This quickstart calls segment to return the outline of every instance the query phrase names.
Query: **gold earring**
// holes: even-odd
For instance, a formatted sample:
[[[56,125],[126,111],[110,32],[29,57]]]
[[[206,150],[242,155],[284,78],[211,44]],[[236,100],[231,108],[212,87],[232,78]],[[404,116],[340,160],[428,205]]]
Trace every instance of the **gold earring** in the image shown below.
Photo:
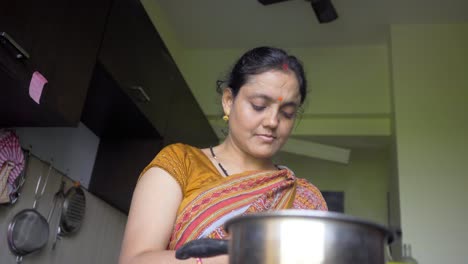
[[[229,120],[229,116],[225,114],[222,119],[226,122]]]

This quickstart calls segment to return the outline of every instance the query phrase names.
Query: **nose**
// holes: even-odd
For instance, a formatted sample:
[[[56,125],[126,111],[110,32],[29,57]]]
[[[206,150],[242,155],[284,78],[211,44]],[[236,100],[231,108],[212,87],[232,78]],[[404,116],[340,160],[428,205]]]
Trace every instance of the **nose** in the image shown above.
[[[264,119],[263,125],[271,129],[275,129],[278,126],[279,122],[278,110],[276,109],[271,108],[270,111],[267,111],[265,116]]]

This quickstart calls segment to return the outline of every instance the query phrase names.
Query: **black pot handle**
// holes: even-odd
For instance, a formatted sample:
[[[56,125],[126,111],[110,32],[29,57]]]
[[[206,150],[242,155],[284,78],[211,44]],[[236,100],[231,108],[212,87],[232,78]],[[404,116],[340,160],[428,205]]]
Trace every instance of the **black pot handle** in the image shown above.
[[[186,243],[178,249],[176,251],[176,258],[181,260],[191,258],[203,258],[216,256],[226,254],[228,253],[228,240],[203,238],[201,239],[193,240]]]

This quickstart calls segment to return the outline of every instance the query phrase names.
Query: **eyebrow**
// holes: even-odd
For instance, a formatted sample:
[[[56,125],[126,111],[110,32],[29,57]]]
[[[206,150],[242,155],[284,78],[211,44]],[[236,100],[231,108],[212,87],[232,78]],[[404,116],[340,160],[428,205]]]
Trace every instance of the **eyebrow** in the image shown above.
[[[261,98],[266,100],[270,102],[275,102],[276,100],[271,97],[264,94],[254,94],[254,95],[247,97],[250,99],[257,98]],[[298,105],[297,103],[290,101],[288,102],[284,102],[286,103],[282,104],[282,107],[286,106],[290,106],[297,107]]]

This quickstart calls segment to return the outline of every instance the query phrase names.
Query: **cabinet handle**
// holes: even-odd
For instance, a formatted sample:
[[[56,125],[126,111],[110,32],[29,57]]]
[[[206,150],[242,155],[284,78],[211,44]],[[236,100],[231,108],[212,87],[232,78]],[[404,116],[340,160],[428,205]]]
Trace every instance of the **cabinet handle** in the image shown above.
[[[139,86],[133,86],[129,88],[132,90],[138,92],[139,96],[139,98],[138,99],[143,102],[148,102],[150,101],[150,97],[148,95],[144,90],[143,87]]]
[[[17,53],[15,57],[18,59],[20,59],[24,58],[29,59],[30,57],[30,55],[8,34],[5,32],[0,32],[0,40],[3,44],[7,42],[16,49]]]

